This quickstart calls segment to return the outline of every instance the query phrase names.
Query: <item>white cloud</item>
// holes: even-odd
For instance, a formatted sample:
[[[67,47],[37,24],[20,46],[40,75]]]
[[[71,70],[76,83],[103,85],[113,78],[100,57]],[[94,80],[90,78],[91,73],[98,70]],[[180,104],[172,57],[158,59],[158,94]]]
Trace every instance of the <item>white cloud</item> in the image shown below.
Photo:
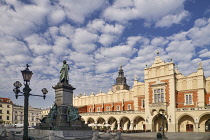
[[[117,24],[112,24],[104,23],[106,22],[100,19],[95,19],[97,20],[94,20],[87,25],[87,30],[94,33],[99,33],[100,35],[98,42],[102,44],[104,46],[110,46],[112,43],[117,41],[117,39],[122,33],[125,27],[123,25]]]
[[[26,36],[32,33],[38,29],[37,27],[42,25],[43,24],[45,19],[44,17],[48,14],[49,10],[45,7],[49,7],[48,3],[45,1],[41,3],[37,2],[36,5],[30,4],[32,5],[26,5],[20,1],[9,1],[5,1],[6,4],[8,2],[8,5],[1,5],[0,12],[0,18],[1,16],[0,25],[0,30],[1,32],[9,35],[13,35],[19,38]]]
[[[210,58],[210,51],[206,51],[206,52],[199,55],[199,57],[205,57]]]
[[[59,27],[61,35],[62,35],[68,38],[72,39],[74,35],[75,30],[74,27],[69,24],[64,24]]]
[[[94,59],[92,55],[85,54],[76,52],[72,52],[69,56],[71,61],[72,60],[73,60],[76,66],[82,67],[80,66],[85,67],[93,67],[94,65]],[[92,68],[90,69],[88,70],[90,70],[94,69]]]
[[[91,51],[95,50],[96,46],[94,43],[97,41],[98,37],[98,35],[87,31],[87,30],[79,28],[77,30],[76,28],[75,34],[73,40],[72,46],[77,52],[86,53],[93,52]]]
[[[53,47],[53,52],[56,54],[61,56],[62,55],[66,55],[70,53],[72,51],[68,48],[70,48],[70,43],[72,42],[68,39],[64,37],[57,37],[55,41],[55,45]]]
[[[95,31],[108,34],[114,34],[118,35],[122,34],[123,31],[125,27],[122,25],[114,23],[116,24],[109,24],[104,21],[105,20],[99,19],[95,19],[97,20],[94,20],[87,25],[88,30],[95,32],[93,31]]]
[[[125,45],[121,46],[116,46],[109,48],[102,48],[100,49],[100,53],[104,56],[111,58],[120,57],[131,57],[136,51],[137,50],[133,48]]]
[[[35,53],[39,55],[43,55],[49,53],[52,49],[52,47],[51,46],[47,44],[47,42],[43,36],[42,37],[37,34],[33,34],[33,35],[26,37],[25,39],[27,42],[30,49]]]
[[[62,8],[60,7],[52,7],[52,11],[50,13],[48,17],[48,24],[52,26],[52,25],[56,25],[60,23],[66,19],[66,15]]]
[[[183,4],[184,0],[178,0],[180,1],[174,0],[166,1],[152,0],[116,0],[113,5],[109,6],[107,9],[106,8],[103,14],[104,18],[109,20],[121,22],[123,23],[128,21],[140,18],[145,19],[148,21],[155,21],[167,15],[168,14],[179,13],[182,9],[183,11]]]
[[[112,60],[108,59],[104,60],[104,61],[97,64],[95,69],[96,73],[102,73],[100,74],[104,73],[109,72],[113,70],[114,70],[116,71],[118,67],[122,64],[123,65],[127,64],[129,62],[129,58],[123,57],[116,57],[118,58],[110,59]]]
[[[168,42],[168,40],[162,37],[157,37],[153,39],[152,38],[151,45],[156,46],[164,47]]]
[[[173,25],[174,24],[181,24],[182,21],[184,21],[182,20],[186,18],[191,14],[187,11],[183,10],[183,11],[177,14],[169,15],[165,15],[167,16],[162,17],[162,19],[157,22],[156,23],[156,27],[169,27]]]
[[[65,12],[68,18],[69,19],[75,21],[73,22],[83,23],[86,17],[93,13],[94,11],[98,10],[107,4],[105,0],[74,0],[68,1],[64,0],[60,0],[59,3],[60,5],[64,7]]]
[[[30,53],[30,52],[27,47],[23,42],[17,40],[16,38],[9,36],[1,34],[0,35],[0,39],[1,45],[0,54],[4,56],[7,56],[18,55],[16,54],[21,55],[29,55]]]
[[[181,32],[176,34],[175,34],[169,37],[166,37],[170,40],[182,41],[187,40],[186,35],[187,37],[187,32]]]
[[[107,34],[103,34],[99,37],[99,41],[97,42],[99,42],[104,46],[108,46],[112,44],[113,42],[117,40],[117,37],[112,35]]]
[[[200,22],[200,26],[198,26],[198,20],[196,20],[197,22],[195,26],[196,27],[191,28],[188,32],[188,37],[192,39],[193,40],[193,44],[196,46],[198,46],[203,47],[201,46],[209,45],[210,43],[210,31],[209,33],[210,27],[210,19],[206,19],[207,24],[206,22],[206,24],[202,24],[202,27]]]
[[[173,56],[173,60],[178,61],[185,62],[183,63],[189,62],[192,58],[193,54],[194,56],[195,49],[194,45],[193,45],[191,40],[187,40],[185,41],[173,41],[169,43],[167,49],[166,47],[166,51],[167,51],[169,56]]]
[[[197,19],[195,22],[194,27],[202,27],[207,25],[208,23],[206,19]]]
[[[150,42],[149,39],[145,38],[141,36],[132,36],[127,38],[127,42],[128,46],[129,46],[133,47],[135,44],[140,43],[144,45],[150,44],[148,43]]]
[[[22,55],[13,55],[11,56],[5,56],[6,63],[7,62],[8,62],[12,64],[19,63],[17,64],[22,64],[20,63],[25,64],[26,59],[27,61],[31,61],[31,57]]]
[[[139,48],[138,55],[138,56],[143,59],[141,61],[145,60],[144,61],[150,60],[155,58],[153,57],[157,54],[156,53],[157,50],[161,52],[161,49],[155,46],[149,45],[145,46],[142,46],[140,50]]]

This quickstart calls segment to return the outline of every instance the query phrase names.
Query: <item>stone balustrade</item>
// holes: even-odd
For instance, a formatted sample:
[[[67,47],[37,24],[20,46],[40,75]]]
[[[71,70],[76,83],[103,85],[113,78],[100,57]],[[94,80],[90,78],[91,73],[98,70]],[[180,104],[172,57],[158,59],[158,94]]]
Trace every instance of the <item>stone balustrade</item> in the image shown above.
[[[143,114],[146,112],[143,110],[127,110],[125,111],[114,111],[100,112],[91,112],[83,113],[79,114],[82,116],[97,115],[114,115],[119,114],[117,115],[122,114]]]
[[[210,110],[210,106],[206,107],[198,107],[184,108],[176,108],[176,111],[188,111],[201,110]]]

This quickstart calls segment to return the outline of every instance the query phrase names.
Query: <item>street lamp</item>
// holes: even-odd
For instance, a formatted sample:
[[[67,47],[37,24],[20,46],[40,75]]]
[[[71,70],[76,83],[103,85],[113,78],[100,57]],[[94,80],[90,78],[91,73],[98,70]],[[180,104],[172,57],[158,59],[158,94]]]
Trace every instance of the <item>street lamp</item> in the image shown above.
[[[28,63],[25,70],[21,71],[23,78],[25,87],[23,88],[23,92],[21,92],[19,88],[23,85],[18,81],[16,81],[13,85],[16,87],[13,90],[13,91],[17,100],[18,96],[24,96],[24,129],[23,140],[28,140],[28,105],[29,97],[30,95],[32,96],[36,96],[43,97],[45,99],[47,92],[48,92],[46,88],[44,88],[41,90],[43,94],[43,96],[41,95],[36,95],[30,94],[30,92],[31,90],[29,86],[30,82],[30,80],[33,74],[32,71],[30,71],[28,67],[29,67]],[[19,94],[20,92],[21,94],[21,95]]]

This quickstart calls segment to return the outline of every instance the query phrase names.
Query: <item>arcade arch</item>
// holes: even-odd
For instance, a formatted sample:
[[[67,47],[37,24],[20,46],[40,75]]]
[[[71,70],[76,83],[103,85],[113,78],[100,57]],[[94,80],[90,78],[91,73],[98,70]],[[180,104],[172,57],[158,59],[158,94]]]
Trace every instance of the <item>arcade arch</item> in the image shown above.
[[[158,114],[154,116],[152,122],[152,131],[155,132],[162,131],[163,128],[165,132],[166,131],[168,130],[168,122],[166,118],[163,114]]]
[[[194,120],[192,116],[188,114],[183,114],[185,115],[180,116],[178,120],[178,132],[195,131],[195,124]]]
[[[96,120],[97,124],[105,124],[105,119],[101,117],[100,117]]]
[[[120,119],[120,129],[125,130],[129,130],[130,128],[130,119],[128,117],[124,116]]]
[[[199,131],[202,132],[210,132],[210,113],[204,113],[206,114],[202,114],[199,121]]]
[[[144,118],[140,116],[136,116],[133,120],[133,129],[136,130],[146,130],[146,127]],[[132,129],[132,128],[131,127],[131,129]]]
[[[89,117],[87,120],[87,124],[94,124],[95,121],[94,120],[92,117]]]
[[[107,121],[110,126],[111,130],[117,129],[118,128],[117,119],[111,116],[111,118],[110,116],[107,120],[109,121]]]

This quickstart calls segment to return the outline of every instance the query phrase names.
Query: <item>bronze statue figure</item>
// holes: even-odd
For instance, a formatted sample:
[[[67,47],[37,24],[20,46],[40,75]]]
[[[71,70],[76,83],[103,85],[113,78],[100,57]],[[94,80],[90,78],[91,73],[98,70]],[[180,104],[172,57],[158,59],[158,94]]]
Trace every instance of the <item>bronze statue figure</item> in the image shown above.
[[[60,71],[61,74],[60,77],[59,81],[62,83],[68,83],[69,80],[68,71],[70,69],[68,64],[67,64],[65,60],[63,61],[63,65]]]
[[[73,121],[76,120],[80,120],[81,116],[79,114],[78,109],[74,107],[71,105],[67,108],[67,120],[69,123],[72,119]]]
[[[53,107],[50,109],[50,113],[48,115],[51,126],[54,128],[56,123],[55,120],[56,122],[57,110],[57,104],[55,103]]]

